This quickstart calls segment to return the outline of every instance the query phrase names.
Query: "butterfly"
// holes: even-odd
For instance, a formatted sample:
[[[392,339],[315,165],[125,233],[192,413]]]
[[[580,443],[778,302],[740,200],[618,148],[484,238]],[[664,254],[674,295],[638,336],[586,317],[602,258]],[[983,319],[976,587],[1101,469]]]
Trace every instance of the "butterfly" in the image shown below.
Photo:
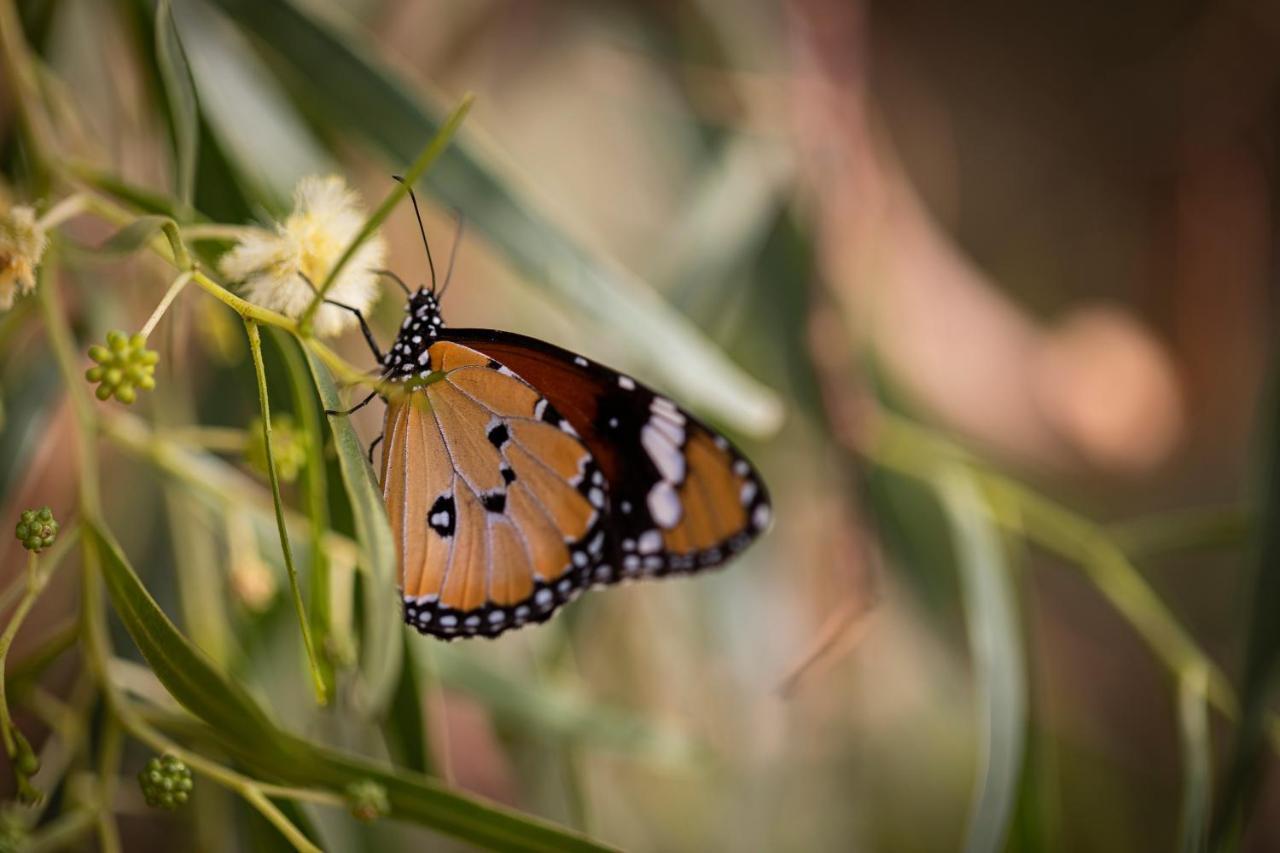
[[[386,404],[379,480],[397,548],[404,620],[422,633],[444,639],[497,636],[513,628],[544,621],[585,589],[627,580],[693,573],[724,564],[771,525],[771,507],[766,487],[750,462],[723,437],[668,399],[625,374],[540,340],[501,330],[447,328],[439,302],[452,276],[453,254],[440,293],[417,202],[410,192],[430,267],[432,286],[412,290],[388,270],[407,295],[406,314],[392,348],[382,354],[362,315],[356,312],[367,341],[379,358]]]

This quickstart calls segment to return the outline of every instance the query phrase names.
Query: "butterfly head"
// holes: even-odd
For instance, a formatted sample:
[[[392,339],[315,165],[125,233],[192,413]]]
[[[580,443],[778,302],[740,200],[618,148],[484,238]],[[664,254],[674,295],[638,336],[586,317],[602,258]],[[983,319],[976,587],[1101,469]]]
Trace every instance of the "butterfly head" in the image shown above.
[[[423,286],[411,294],[406,306],[406,314],[394,344],[384,356],[383,363],[387,373],[395,378],[408,378],[422,374],[424,370],[429,372],[428,349],[444,326],[438,294]]]
[[[414,329],[415,333],[435,337],[439,329],[443,328],[445,324],[442,316],[439,297],[434,290],[425,287],[421,287],[412,294],[406,306],[407,319],[404,326],[405,330]]]

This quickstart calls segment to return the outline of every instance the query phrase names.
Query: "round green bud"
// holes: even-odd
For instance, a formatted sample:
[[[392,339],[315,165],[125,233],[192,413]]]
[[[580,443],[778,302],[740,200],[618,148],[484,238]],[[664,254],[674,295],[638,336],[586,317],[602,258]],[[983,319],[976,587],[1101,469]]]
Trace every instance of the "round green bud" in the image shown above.
[[[370,779],[363,779],[351,783],[347,786],[346,791],[352,815],[363,822],[369,822],[390,813],[390,804],[385,787]]]
[[[194,786],[191,771],[184,762],[172,755],[164,755],[151,758],[139,774],[139,781],[145,799],[149,806],[173,810],[188,802]]]
[[[38,552],[51,546],[54,542],[59,530],[59,526],[48,506],[43,508],[27,510],[22,513],[15,528],[15,535],[27,550]]]

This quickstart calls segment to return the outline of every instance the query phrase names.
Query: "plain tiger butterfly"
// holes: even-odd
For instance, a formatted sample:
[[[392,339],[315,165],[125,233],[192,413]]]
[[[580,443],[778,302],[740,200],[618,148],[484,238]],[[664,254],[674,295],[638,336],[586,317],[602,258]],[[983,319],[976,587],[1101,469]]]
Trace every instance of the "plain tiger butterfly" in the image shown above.
[[[392,273],[407,295],[406,315],[392,348],[383,355],[358,310],[361,328],[379,360],[383,381],[397,384],[386,399],[380,478],[387,513],[399,550],[399,578],[406,622],[421,632],[447,640],[475,636],[494,637],[510,629],[543,621],[585,589],[635,579],[694,573],[720,565],[745,548],[770,525],[771,511],[767,490],[753,466],[724,438],[668,399],[626,375],[555,346],[520,334],[484,329],[452,329],[445,327],[430,249],[426,248],[433,286],[412,291]],[[454,262],[451,256],[444,287],[448,286]]]

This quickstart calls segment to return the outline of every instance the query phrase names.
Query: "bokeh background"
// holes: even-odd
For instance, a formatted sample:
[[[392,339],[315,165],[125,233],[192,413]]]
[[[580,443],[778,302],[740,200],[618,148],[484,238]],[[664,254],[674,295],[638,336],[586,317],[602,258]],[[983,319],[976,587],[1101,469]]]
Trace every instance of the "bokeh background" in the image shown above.
[[[283,211],[299,176],[340,171],[374,204],[422,143],[411,115],[378,113],[359,92],[310,75],[296,57],[321,49],[299,19],[339,38],[436,119],[468,91],[478,96],[459,143],[484,155],[490,186],[446,158],[426,184],[426,227],[440,256],[460,210],[468,222],[446,308],[449,322],[531,333],[637,374],[723,426],[759,465],[773,492],[777,521],[771,534],[721,574],[588,594],[548,627],[446,647],[414,635],[408,643],[439,678],[421,689],[433,765],[450,783],[635,850],[954,850],[964,844],[991,743],[982,736],[988,698],[970,643],[978,611],[966,593],[955,524],[932,486],[885,463],[875,437],[882,419],[905,417],[1114,533],[1177,620],[1234,679],[1245,662],[1254,594],[1257,491],[1270,433],[1260,405],[1274,343],[1280,14],[1262,3],[1128,2],[1102,5],[908,2],[650,2],[174,0],[202,111],[196,208],[215,222],[262,221]],[[1167,850],[1179,846],[1186,805],[1176,686],[1168,670],[1084,573],[1004,528],[996,545],[1013,610],[1025,708],[995,740],[1022,742],[1008,800],[1007,848],[1025,850]],[[290,729],[327,741],[377,750],[309,698],[288,602],[247,608],[222,515],[175,499],[162,476],[127,454],[106,451],[109,513],[150,588],[190,635],[254,690]],[[64,143],[84,163],[143,187],[167,188],[173,163],[145,1],[18,0],[25,37],[54,74]],[[43,502],[71,514],[78,468],[67,453],[71,418],[34,314],[19,307],[3,327],[2,517]],[[134,413],[160,425],[246,427],[256,411],[252,375],[235,317],[190,291],[162,326],[160,390]],[[66,262],[64,298],[85,341],[142,323],[170,273],[137,259]],[[244,808],[207,785],[190,811],[158,818],[121,794],[129,849],[170,848],[176,832],[211,851],[266,845]],[[696,332],[726,352],[746,396],[706,410],[695,390],[719,373],[679,381],[682,353],[666,337]],[[689,321],[646,325],[596,296],[579,256],[657,293]],[[340,815],[317,816],[333,849],[407,849],[451,843],[402,826],[357,831]],[[7,194],[22,195],[24,163],[12,82],[0,77],[0,135]],[[1264,780],[1271,759],[1241,842],[1252,851],[1280,846],[1280,790]],[[387,223],[392,267],[412,282],[426,279],[416,225],[405,207]],[[32,634],[74,612],[77,576],[65,572],[33,615]],[[1213,773],[1220,794],[1236,728],[1213,718]],[[383,341],[399,326],[400,298],[392,287],[372,318]],[[66,230],[81,245],[99,244],[112,229],[79,220]],[[370,359],[355,333],[338,348],[355,365]],[[355,419],[366,440],[380,432],[377,405]],[[2,545],[7,577],[23,568],[16,542]],[[45,685],[54,694],[75,682],[72,661]],[[260,559],[277,569],[268,525]]]

